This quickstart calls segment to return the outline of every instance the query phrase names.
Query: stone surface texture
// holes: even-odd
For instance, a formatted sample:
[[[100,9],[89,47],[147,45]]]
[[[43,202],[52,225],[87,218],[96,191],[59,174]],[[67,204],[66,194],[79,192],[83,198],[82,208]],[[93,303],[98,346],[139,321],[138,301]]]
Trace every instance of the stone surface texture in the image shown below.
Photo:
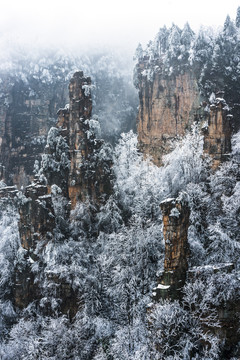
[[[161,63],[149,65],[149,61],[141,60],[137,66],[139,98],[140,104],[137,120],[137,129],[140,149],[147,155],[151,156],[155,164],[162,165],[162,156],[173,149],[173,140],[184,135],[188,129],[189,131],[194,121],[199,118],[201,113],[200,100],[200,94],[195,76],[191,71],[187,71],[183,74],[169,77],[164,77],[161,71],[156,70],[157,68],[161,69]],[[153,70],[151,76],[147,76],[149,70]]]
[[[185,282],[188,266],[189,247],[188,242],[188,233],[190,210],[186,199],[185,194],[181,194],[177,199],[171,198],[164,200],[160,205],[162,211],[163,221],[163,234],[165,242],[165,249],[164,270],[159,279],[159,286],[155,289],[156,295],[154,296],[155,300],[159,300],[161,298],[179,298],[181,290]]]

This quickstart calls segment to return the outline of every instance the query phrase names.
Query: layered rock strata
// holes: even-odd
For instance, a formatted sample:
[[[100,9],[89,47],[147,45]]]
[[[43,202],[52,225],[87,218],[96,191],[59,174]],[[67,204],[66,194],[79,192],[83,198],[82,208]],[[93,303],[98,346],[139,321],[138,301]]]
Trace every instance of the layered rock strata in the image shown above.
[[[218,97],[212,101],[211,105],[201,97],[197,79],[192,69],[190,68],[181,73],[169,76],[164,75],[164,66],[160,59],[150,61],[148,57],[140,59],[135,69],[137,76],[137,85],[139,93],[139,108],[137,120],[137,126],[139,146],[140,150],[146,155],[151,157],[153,162],[158,166],[162,165],[162,156],[174,149],[174,142],[179,138],[183,136],[191,129],[191,125],[195,122],[205,123],[204,142],[204,152],[212,157],[212,169],[216,170],[220,163],[226,159],[226,155],[231,151],[231,138],[233,130],[232,116],[226,103],[222,97]],[[220,91],[217,96],[223,95]]]
[[[138,64],[136,69],[138,78],[139,102],[140,100],[139,110],[137,120],[137,126],[139,146],[143,153],[152,157],[153,162],[157,165],[162,165],[162,156],[173,149],[173,141],[180,136],[183,136],[190,128],[194,121],[200,117],[202,111],[200,107],[200,94],[195,76],[191,71],[171,77],[163,77],[162,72],[162,66],[160,60],[150,66],[148,59],[142,59]]]

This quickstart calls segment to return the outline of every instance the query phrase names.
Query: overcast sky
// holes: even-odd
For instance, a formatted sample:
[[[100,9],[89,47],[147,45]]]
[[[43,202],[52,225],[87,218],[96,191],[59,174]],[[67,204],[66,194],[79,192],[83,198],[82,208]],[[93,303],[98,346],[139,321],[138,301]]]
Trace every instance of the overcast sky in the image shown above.
[[[139,42],[145,45],[148,40],[153,39],[159,28],[165,24],[170,27],[173,22],[182,27],[187,20],[194,30],[198,29],[201,24],[205,26],[222,26],[228,13],[231,18],[235,18],[237,8],[240,4],[240,0],[230,0],[226,1],[214,0],[129,0],[41,0],[0,0],[0,28],[1,34],[9,33],[15,40],[24,39],[34,42],[64,44],[73,45],[80,49],[86,46],[111,46],[116,44],[119,49],[130,48],[133,52]]]

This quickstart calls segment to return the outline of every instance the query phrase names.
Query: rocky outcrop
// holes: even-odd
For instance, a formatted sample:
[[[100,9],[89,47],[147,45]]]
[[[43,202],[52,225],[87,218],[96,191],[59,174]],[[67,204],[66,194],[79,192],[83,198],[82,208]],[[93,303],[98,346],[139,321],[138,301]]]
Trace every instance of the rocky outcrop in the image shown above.
[[[226,159],[228,154],[231,150],[231,138],[234,126],[229,108],[222,96],[222,92],[217,93],[218,97],[213,99],[210,105],[206,99],[202,99],[198,85],[198,80],[192,68],[188,65],[184,71],[172,73],[171,75],[166,75],[164,71],[164,66],[160,58],[151,61],[147,56],[140,58],[135,70],[137,79],[136,83],[139,93],[139,99],[140,103],[137,121],[138,138],[140,150],[146,155],[150,155],[153,161],[157,166],[162,165],[162,156],[174,149],[174,142],[180,137],[184,136],[194,122],[203,123],[204,137],[204,152],[212,157],[212,169],[216,170],[222,161]]]
[[[23,255],[24,259],[19,266],[16,267],[15,276],[15,283],[13,291],[14,302],[17,307],[21,309],[25,308],[31,301],[40,299],[40,291],[33,272],[32,271],[31,266],[37,258],[35,251],[37,246],[40,241],[44,241],[46,243],[53,238],[53,231],[56,226],[55,215],[51,196],[46,185],[42,184],[35,178],[35,182],[26,187],[25,194],[21,201],[20,209],[19,230],[21,245],[25,251]]]
[[[30,257],[29,259],[26,255],[24,265],[22,263],[21,269],[17,267],[15,270],[15,278],[13,290],[13,300],[14,304],[17,308],[22,309],[26,308],[32,300],[40,299],[40,290],[37,283],[34,280],[34,275],[32,271],[31,270],[31,262],[29,262]]]
[[[32,184],[26,187],[25,194],[21,200],[19,229],[22,248],[26,249],[26,270],[16,271],[15,304],[22,309],[31,301],[38,299],[40,292],[27,260],[36,261],[36,249],[39,242],[45,245],[51,240],[55,240],[55,234],[61,234],[61,242],[68,238],[70,210],[75,208],[78,201],[89,201],[99,206],[107,199],[112,190],[112,184],[111,157],[108,153],[109,147],[95,135],[98,124],[97,119],[91,119],[92,102],[91,97],[91,79],[84,77],[83,72],[76,72],[70,82],[69,89],[70,105],[58,111],[58,118],[57,127],[53,127],[49,130],[45,152],[42,157],[41,166]],[[61,299],[61,311],[74,316],[77,310],[77,295],[69,284],[59,279],[57,275],[48,273],[48,280],[56,285],[57,296]]]
[[[162,156],[173,149],[173,140],[180,136],[183,136],[190,128],[194,121],[200,117],[201,110],[200,106],[200,94],[195,76],[192,71],[187,71],[183,74],[167,77],[162,75],[162,69],[161,60],[150,64],[148,59],[142,59],[138,64],[136,69],[138,80],[139,100],[140,102],[137,120],[137,126],[139,146],[143,153],[152,157],[154,163],[158,165],[162,165]]]
[[[70,82],[69,89],[69,112],[59,111],[59,117],[58,126],[62,126],[63,131],[66,127],[69,147],[70,161],[70,167],[68,185],[68,193],[71,203],[73,209],[76,205],[77,201],[84,201],[89,197],[93,200],[99,202],[104,194],[110,195],[111,189],[110,183],[111,177],[109,172],[101,161],[106,161],[98,155],[104,142],[96,137],[95,133],[99,125],[97,120],[91,119],[92,104],[91,95],[91,79],[84,77],[82,72],[76,72]],[[111,165],[109,162],[109,169]]]
[[[50,128],[56,121],[56,111],[62,104],[67,102],[67,82],[63,80],[55,80],[53,84],[31,78],[24,81],[16,77],[1,74],[0,89],[0,169],[1,179],[9,185],[17,185],[19,189],[26,186],[33,180],[34,176],[33,172],[35,160],[40,158],[46,144],[46,140],[47,134]]]
[[[184,194],[182,194],[176,199],[172,198],[164,200],[160,205],[161,207],[163,218],[163,232],[165,243],[165,251],[164,270],[159,280],[159,284],[154,290],[154,300],[158,300],[161,298],[179,299],[181,293],[181,289],[184,285],[188,268],[188,261],[189,249],[187,233],[188,233],[190,209],[189,208],[186,200]]]
[[[44,185],[39,182],[34,182],[26,188],[25,194],[25,198],[22,202],[22,204],[20,207],[20,224],[19,228],[20,234],[21,244],[24,249],[34,251],[39,240],[43,239],[48,240],[51,238],[53,230],[55,226],[55,216],[53,207],[51,194],[48,194],[48,189],[46,185]]]
[[[17,186],[4,186],[0,188],[0,199],[3,200],[9,200],[7,199],[13,200],[16,196],[18,192],[17,188],[15,187]]]
[[[126,64],[119,60],[119,56],[115,57],[103,52],[91,54],[85,52],[81,55],[66,53],[56,48],[37,52],[20,49],[13,52],[6,51],[7,58],[3,56],[0,68],[0,178],[8,185],[16,185],[19,189],[30,184],[34,177],[33,171],[35,160],[40,160],[45,148],[47,135],[51,126],[55,126],[57,118],[56,114],[59,108],[69,102],[68,86],[70,78],[78,68],[86,67],[94,80],[94,112],[98,114],[103,132],[102,137],[115,143],[122,132],[126,132],[135,127],[136,110],[138,101],[136,92],[129,80],[129,76],[126,70]]]
[[[112,177],[111,168],[111,158],[107,156],[106,151],[108,148],[102,140],[96,138],[92,123],[97,127],[97,120],[90,120],[92,106],[90,86],[91,82],[90,78],[85,78],[82,72],[76,72],[71,80],[69,85],[70,105],[65,108],[58,111],[58,122],[56,128],[51,128],[48,135],[46,148],[42,160],[41,167],[35,180],[32,184],[26,187],[25,196],[20,209],[20,234],[22,245],[25,249],[34,249],[36,242],[40,239],[46,239],[56,226],[54,206],[54,199],[56,192],[65,198],[65,217],[68,218],[70,208],[73,209],[78,201],[85,201],[88,199],[99,205],[110,195],[112,189],[111,184]]]
[[[204,141],[204,152],[209,155],[212,159],[212,169],[216,170],[222,162],[228,158],[228,155],[231,151],[231,138],[233,129],[232,122],[233,117],[230,113],[229,108],[226,103],[224,99],[220,98],[216,98],[212,104],[211,103],[210,108],[205,124],[203,125]]]

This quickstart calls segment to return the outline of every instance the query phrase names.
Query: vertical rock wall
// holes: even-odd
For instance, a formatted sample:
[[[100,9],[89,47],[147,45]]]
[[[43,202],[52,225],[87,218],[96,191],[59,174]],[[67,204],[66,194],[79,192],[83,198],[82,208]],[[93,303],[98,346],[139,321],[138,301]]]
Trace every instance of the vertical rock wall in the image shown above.
[[[204,129],[203,127],[204,137],[204,152],[209,155],[212,159],[212,169],[216,170],[223,161],[227,159],[228,155],[231,151],[232,122],[232,116],[229,112],[229,109],[224,99],[217,98],[214,102],[210,107],[210,111],[207,117],[207,119]]]
[[[91,79],[84,77],[82,72],[76,72],[70,82],[69,88],[70,102],[70,106],[59,110],[57,128],[52,128],[49,133],[49,142],[46,147],[45,153],[42,163],[42,173],[45,179],[44,181],[37,179],[30,185],[26,189],[25,193],[26,199],[23,203],[20,210],[21,221],[20,222],[20,234],[22,245],[25,249],[31,249],[35,248],[35,242],[39,239],[46,238],[47,234],[52,232],[55,225],[55,216],[53,206],[53,201],[52,186],[56,186],[67,201],[70,200],[72,210],[76,205],[77,201],[84,201],[88,198],[98,204],[111,193],[111,161],[102,159],[98,155],[104,145],[103,141],[96,138],[90,127],[90,119],[92,106],[90,89]],[[67,208],[65,216],[70,215]]]
[[[27,186],[33,179],[33,170],[35,160],[40,158],[46,144],[46,137],[49,129],[55,122],[56,109],[60,107],[61,104],[66,103],[67,95],[67,83],[63,81],[57,81],[53,84],[48,84],[44,82],[38,81],[32,78],[25,81],[1,74],[0,89],[0,172],[1,179],[9,185],[17,185],[19,188]]]
[[[84,122],[91,117],[92,105],[90,85],[91,87],[91,79],[84,77],[82,72],[79,72],[74,74],[74,75],[70,82],[69,87],[70,110],[69,119],[69,143],[71,166],[69,176],[69,197],[71,200],[72,207],[74,208],[78,200],[85,200],[88,193],[86,181],[84,181],[84,170],[83,168],[84,164],[91,152],[90,139],[87,138],[89,130]]]
[[[200,93],[196,77],[193,71],[190,67],[184,73],[168,76],[164,75],[163,65],[160,59],[152,61],[147,57],[140,60],[136,67],[137,81],[137,85],[139,92],[139,110],[137,120],[137,125],[139,145],[140,150],[146,155],[151,155],[153,162],[157,165],[162,165],[162,156],[171,151],[174,147],[174,140],[185,135],[195,121],[200,122],[204,121],[208,124],[204,128],[204,152],[212,157],[212,169],[216,170],[220,163],[226,159],[226,155],[231,151],[231,138],[233,129],[232,120],[232,115],[229,114],[229,108],[223,98],[216,98],[209,108],[208,102],[202,101]],[[238,119],[234,119],[235,124]]]
[[[55,219],[51,195],[48,194],[48,190],[47,186],[38,182],[34,182],[26,188],[25,194],[26,198],[20,208],[20,224],[19,228],[20,234],[21,244],[24,249],[29,250],[33,252],[35,249],[38,241],[45,238],[47,240],[53,230],[55,226]]]
[[[190,127],[194,120],[199,117],[199,113],[200,95],[196,79],[193,73],[189,71],[176,76],[164,77],[161,72],[161,64],[153,65],[150,69],[148,61],[142,60],[137,66],[139,97],[140,105],[137,120],[137,126],[139,146],[143,153],[152,157],[154,163],[158,165],[162,165],[162,156],[173,149],[173,140],[180,136],[183,136]]]

